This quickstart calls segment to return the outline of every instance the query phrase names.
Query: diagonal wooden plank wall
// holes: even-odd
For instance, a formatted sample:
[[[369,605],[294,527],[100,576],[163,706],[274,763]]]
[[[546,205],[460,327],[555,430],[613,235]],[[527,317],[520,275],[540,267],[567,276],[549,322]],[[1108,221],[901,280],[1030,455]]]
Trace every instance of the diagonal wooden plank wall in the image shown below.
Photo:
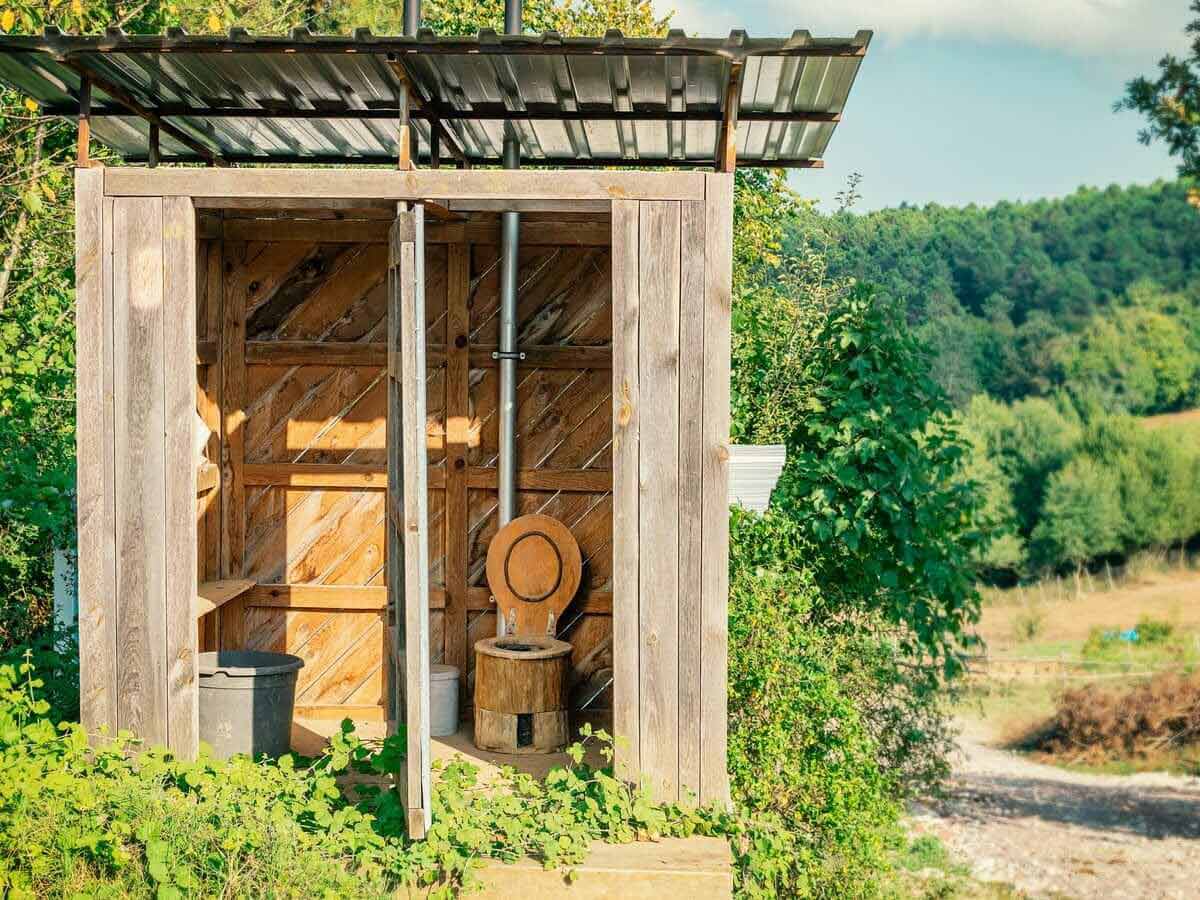
[[[298,681],[298,715],[382,717],[385,647],[384,488],[386,484],[386,396],[382,347],[386,334],[386,219],[323,220],[228,211],[208,229],[219,238],[201,243],[200,335],[213,349],[213,364],[201,370],[201,409],[223,424],[223,484],[215,497],[200,499],[199,574],[252,577],[262,586],[220,612],[221,643],[292,652],[307,660]],[[542,511],[563,519],[577,535],[588,564],[587,584],[559,632],[574,644],[579,699],[599,708],[611,704],[611,415],[609,357],[611,342],[610,228],[606,216],[561,214],[526,215],[521,263],[521,341],[532,357],[521,370],[519,435],[522,511]],[[474,214],[467,222],[430,226],[426,260],[428,442],[432,659],[457,665],[467,675],[461,697],[470,703],[474,640],[494,633],[495,620],[483,572],[486,545],[496,528],[496,441],[494,348],[497,316],[498,222],[494,214]],[[218,641],[211,624],[201,640]]]

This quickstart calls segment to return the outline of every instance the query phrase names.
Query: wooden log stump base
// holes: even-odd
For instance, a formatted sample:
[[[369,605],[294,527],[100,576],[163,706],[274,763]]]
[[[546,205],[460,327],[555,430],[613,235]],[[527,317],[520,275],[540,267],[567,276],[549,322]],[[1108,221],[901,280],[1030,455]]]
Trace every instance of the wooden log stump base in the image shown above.
[[[539,754],[559,752],[567,745],[569,738],[568,681],[571,645],[548,636],[528,635],[509,635],[480,640],[476,643],[475,714],[474,744],[482,750],[510,754]]]

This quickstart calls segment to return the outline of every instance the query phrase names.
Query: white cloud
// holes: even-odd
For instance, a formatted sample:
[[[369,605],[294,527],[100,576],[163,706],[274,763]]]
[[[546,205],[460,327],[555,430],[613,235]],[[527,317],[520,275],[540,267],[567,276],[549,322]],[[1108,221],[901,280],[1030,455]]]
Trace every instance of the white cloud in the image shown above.
[[[736,7],[720,0],[660,0],[662,6],[675,6],[677,27],[704,34],[725,33],[732,27],[747,27],[753,34],[788,33],[796,27],[809,29],[816,35],[848,35],[860,28],[874,29],[878,40],[890,42],[916,37],[963,38],[985,41],[1013,41],[1086,55],[1137,56],[1184,48],[1188,42],[1181,31],[1190,17],[1187,0],[815,0],[753,0]]]

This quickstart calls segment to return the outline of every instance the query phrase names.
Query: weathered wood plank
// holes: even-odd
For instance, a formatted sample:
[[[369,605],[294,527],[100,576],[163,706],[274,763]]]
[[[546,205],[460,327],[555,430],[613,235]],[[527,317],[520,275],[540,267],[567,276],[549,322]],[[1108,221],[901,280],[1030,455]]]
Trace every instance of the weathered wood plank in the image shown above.
[[[256,585],[252,583],[246,597],[247,607],[260,608],[333,610],[385,610],[387,606],[387,587],[376,586],[281,584],[264,584]]]
[[[418,205],[411,214],[399,213],[390,246],[389,327],[389,481],[393,487],[388,496],[389,554],[399,558],[400,567],[389,567],[389,585],[394,599],[395,635],[399,667],[395,677],[403,680],[403,702],[396,719],[407,724],[407,760],[400,787],[409,811],[409,836],[421,838],[428,823],[427,765],[429,751],[424,738],[428,733],[427,680],[429,654],[428,639],[428,500],[426,477],[424,361],[425,323],[423,271],[416,242],[402,240],[410,222],[414,236],[424,230],[421,209]]]
[[[386,467],[375,464],[293,463],[264,463],[260,464],[246,464],[244,468],[244,480],[247,485],[259,486],[263,485],[336,489],[384,489],[388,488]]]
[[[166,644],[165,420],[164,337],[163,202],[161,198],[122,199],[114,204],[114,345],[117,349],[114,370],[117,585],[117,727],[130,730],[150,744],[168,743]]]
[[[353,199],[409,201],[453,201],[469,197],[476,201],[549,200],[613,200],[628,199],[703,200],[704,174],[688,172],[648,172],[524,170],[414,171],[243,168],[214,169],[118,167],[106,173],[105,194],[115,196],[157,196],[182,195],[191,197]]]
[[[383,342],[353,342],[275,340],[246,342],[245,363],[249,365],[301,365],[346,366],[381,368],[387,365],[387,345]],[[552,369],[608,369],[611,365],[611,353],[608,347],[585,347],[533,345],[521,348],[526,358],[522,361],[525,366]],[[491,357],[496,347],[485,345],[468,348],[470,368],[494,368],[498,363]],[[431,343],[427,348],[426,364],[431,367],[443,366],[446,361],[446,347]]]
[[[194,200],[196,208],[202,210],[229,210],[250,211],[254,215],[294,215],[296,211],[302,211],[307,215],[317,215],[329,219],[348,217],[378,218],[390,223],[394,219],[396,204],[391,200],[373,200],[369,198],[347,199],[328,198],[317,200],[309,198],[281,197],[269,198],[199,197]]]
[[[443,624],[444,662],[465,673],[468,653],[467,634],[467,573],[469,548],[468,491],[467,453],[472,437],[469,389],[470,277],[470,247],[466,244],[452,244],[449,248],[447,263],[447,314],[446,427],[445,568],[446,602]],[[461,691],[459,705],[465,708],[468,700],[467,691]]]
[[[575,200],[571,201],[543,200],[526,200],[514,202],[510,200],[498,199],[485,200],[461,199],[449,201],[447,205],[451,211],[468,212],[493,212],[514,211],[529,214],[564,213],[596,213],[605,215],[610,212],[611,204],[610,200]]]
[[[221,564],[219,572],[222,578],[242,577],[245,571],[245,540],[246,522],[245,489],[243,468],[245,460],[246,384],[245,348],[246,340],[247,288],[244,269],[247,244],[226,244],[221,298],[220,359],[222,392],[221,449]],[[221,646],[226,649],[239,649],[245,646],[245,607],[236,601],[222,608],[219,625]]]
[[[246,463],[243,468],[243,483],[248,486],[369,490],[382,490],[388,487],[386,467],[377,464],[325,463]],[[601,469],[520,469],[517,474],[517,489],[527,491],[596,493],[610,491],[614,480],[611,471]],[[495,467],[472,466],[465,470],[465,485],[471,489],[496,489],[498,477]],[[429,469],[427,477],[428,488],[445,489],[453,475],[453,464],[449,470],[440,468]]]
[[[252,582],[244,602],[248,608],[358,611],[363,610],[387,610],[387,587],[378,585],[305,584],[256,584]],[[429,595],[429,610],[443,610],[445,606],[445,590],[431,585]],[[491,606],[488,594],[473,588],[468,595],[472,608],[487,609]],[[600,595],[590,602],[588,612],[604,614],[611,604],[611,599]]]
[[[385,720],[385,710],[383,706],[376,704],[339,704],[335,705],[317,704],[296,704],[295,709],[295,719],[340,720],[347,718],[360,722],[379,722]]]
[[[517,470],[516,487],[521,491],[573,492],[592,493],[611,491],[613,484],[612,471],[600,469],[558,469],[539,468]],[[468,486],[473,489],[496,489],[498,482],[498,473],[494,467],[471,467],[468,471]]]
[[[707,175],[706,180],[705,222],[704,355],[706,362],[704,377],[702,553],[701,760],[701,801],[728,803],[727,746],[728,540],[729,513],[728,494],[731,292],[732,214],[733,175]]]
[[[199,740],[196,619],[193,608],[197,575],[192,554],[197,543],[196,503],[197,473],[193,443],[193,424],[196,414],[196,375],[189,356],[196,344],[197,326],[196,217],[190,198],[173,196],[162,201],[163,317],[164,332],[162,357],[166,438],[163,477],[165,484],[165,628],[167,736],[168,747],[182,759],[194,758]]]
[[[355,366],[381,368],[387,366],[387,346],[385,342],[344,342],[301,340],[271,340],[267,341],[248,341],[245,348],[245,362],[250,365],[296,365]]]
[[[639,478],[640,387],[639,356],[640,282],[640,203],[635,200],[618,200],[613,203],[612,224],[613,322],[612,373],[613,423],[613,545],[614,733],[618,741],[616,761],[619,775],[636,781],[642,768],[640,721],[640,593],[639,589],[640,517]]]
[[[112,396],[105,386],[106,377],[111,377],[112,353],[111,286],[111,203],[103,198],[103,168],[76,169],[76,311],[77,485],[78,574],[80,663],[80,720],[91,734],[104,727],[112,737],[116,732],[116,622],[115,537],[113,516],[112,449]]]
[[[657,798],[674,800],[678,792],[678,750],[672,736],[678,735],[679,491],[679,399],[680,205],[676,202],[643,201],[640,212],[639,294],[640,298],[639,359],[641,413],[640,418],[639,474],[641,485],[639,532],[652,537],[653,551],[642,553],[639,559],[642,768]]]
[[[426,321],[424,304],[423,209],[417,204],[411,218],[418,241],[401,243],[399,251],[401,397],[402,401],[402,492],[404,509],[405,625],[409,642],[406,677],[407,699],[410,833],[422,817],[426,828],[429,823],[429,711],[428,707],[429,637],[428,614],[429,566],[429,527],[425,425],[426,421],[425,364]]]
[[[701,747],[700,722],[702,712],[700,683],[702,643],[701,579],[702,555],[703,376],[707,359],[704,353],[704,295],[705,211],[703,202],[681,203],[679,369],[679,595],[678,610],[679,652],[678,661],[679,733],[678,744],[680,796],[700,797]]]
[[[252,579],[227,579],[202,583],[198,585],[193,603],[193,611],[196,618],[207,614],[250,591],[256,585]]]
[[[229,218],[224,221],[224,239],[246,241],[296,241],[310,243],[368,243],[383,244],[387,242],[390,222],[371,220],[326,220]],[[565,246],[608,246],[611,235],[607,223],[571,223],[569,229],[561,223],[538,221],[522,223],[520,241],[522,246],[548,245]],[[477,243],[500,244],[499,222],[487,221],[475,221],[461,224],[427,224],[427,244],[456,243]]]

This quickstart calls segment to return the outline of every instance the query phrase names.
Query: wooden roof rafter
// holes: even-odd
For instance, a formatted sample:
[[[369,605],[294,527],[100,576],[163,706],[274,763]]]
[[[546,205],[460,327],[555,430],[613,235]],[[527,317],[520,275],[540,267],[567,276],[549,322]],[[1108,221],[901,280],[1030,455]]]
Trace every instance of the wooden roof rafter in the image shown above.
[[[402,88],[407,92],[409,100],[428,122],[432,133],[445,143],[452,156],[465,168],[470,168],[471,162],[458,139],[442,121],[442,111],[437,101],[424,97],[416,86],[417,83],[408,67],[398,55],[391,55],[388,59],[388,64],[402,84]],[[411,117],[414,110],[410,108],[404,112]]]
[[[194,151],[210,165],[225,166],[230,164],[219,153],[166,120],[154,110],[145,106],[129,93],[106,78],[77,57],[60,59],[62,64],[76,72],[81,77],[81,84],[88,86],[81,91],[79,144],[81,157],[86,160],[86,142],[90,137],[90,124],[87,117],[93,114],[90,109],[92,89],[96,88],[108,95],[114,102],[124,107],[131,113],[143,119],[160,132],[167,134]],[[157,153],[153,140],[150,148]],[[86,95],[86,116],[83,100]]]

